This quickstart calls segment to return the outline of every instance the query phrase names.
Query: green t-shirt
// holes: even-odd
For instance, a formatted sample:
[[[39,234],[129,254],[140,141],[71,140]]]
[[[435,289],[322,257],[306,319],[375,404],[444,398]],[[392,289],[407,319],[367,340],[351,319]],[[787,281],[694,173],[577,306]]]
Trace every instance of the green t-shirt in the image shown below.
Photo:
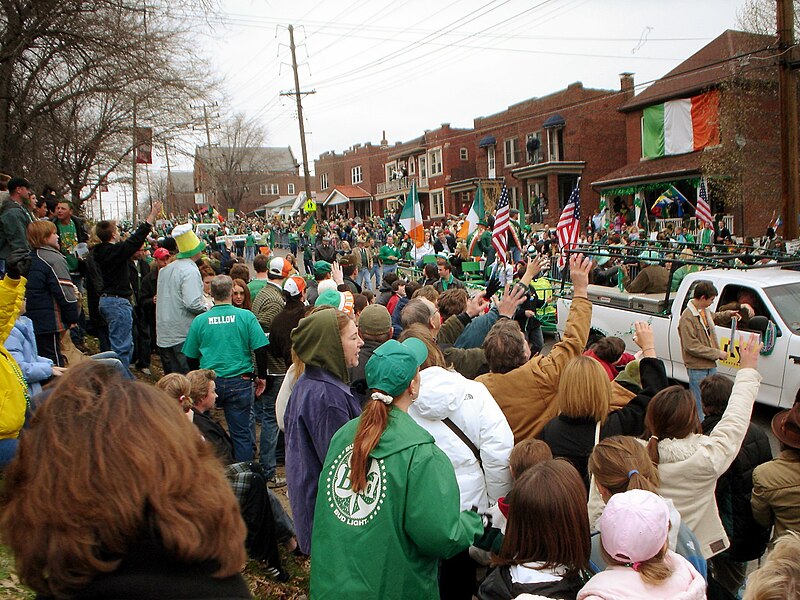
[[[57,221],[56,224],[59,240],[60,249],[66,260],[70,272],[77,272],[79,263],[78,259],[74,252],[78,242],[76,228],[74,223],[71,218],[68,224],[64,225]]]
[[[254,247],[255,245],[255,237],[251,234],[247,234],[245,242],[245,246],[248,247]]]
[[[200,359],[200,367],[204,369],[213,369],[219,377],[227,378],[254,372],[254,367],[251,352],[268,344],[268,339],[253,313],[244,309],[237,308],[229,304],[213,305],[213,307],[193,320],[182,350],[187,357]]]

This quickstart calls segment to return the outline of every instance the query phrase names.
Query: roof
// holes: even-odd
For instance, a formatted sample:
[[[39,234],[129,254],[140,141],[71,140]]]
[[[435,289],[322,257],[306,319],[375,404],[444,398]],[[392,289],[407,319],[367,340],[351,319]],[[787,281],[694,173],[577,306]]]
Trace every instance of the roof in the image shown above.
[[[543,124],[543,128],[550,128],[561,127],[565,125],[565,121],[564,117],[556,113],[545,120]]]
[[[195,193],[194,180],[194,175],[192,171],[181,171],[171,170],[169,175],[172,185],[172,189],[174,193]]]
[[[595,187],[608,188],[628,184],[633,184],[644,181],[654,182],[660,178],[674,178],[701,174],[701,152],[694,152],[686,154],[656,158],[628,164],[603,176],[600,180],[590,183]]]
[[[770,56],[774,51],[764,49],[776,42],[775,36],[757,34],[731,30],[727,30],[719,36],[651,85],[620,108],[623,112],[631,111],[672,99],[692,95],[714,86],[724,80],[739,72],[744,64],[736,58],[752,53],[761,57]],[[770,77],[769,71],[761,69],[748,71],[750,76]]]
[[[332,192],[336,191],[350,199],[356,199],[371,198],[371,194],[360,186],[350,185],[337,185],[332,187]]]
[[[298,172],[298,165],[290,147],[256,147],[236,148],[215,146],[210,149],[206,146],[200,146],[196,148],[195,157],[201,160],[230,160],[230,156],[237,156],[244,172]]]

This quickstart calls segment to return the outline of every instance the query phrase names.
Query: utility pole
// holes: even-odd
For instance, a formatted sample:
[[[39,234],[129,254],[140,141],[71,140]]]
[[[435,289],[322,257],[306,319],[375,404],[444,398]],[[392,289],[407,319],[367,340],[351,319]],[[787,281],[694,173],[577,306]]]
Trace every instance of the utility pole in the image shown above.
[[[137,205],[138,201],[137,188],[137,156],[138,152],[137,133],[137,118],[136,114],[137,110],[137,103],[135,95],[133,101],[133,149],[132,172],[132,196],[133,206],[132,223],[135,228],[138,220],[137,215]]]
[[[210,129],[208,109],[210,105],[202,104],[204,126],[206,134],[207,146],[207,159],[203,165],[201,183],[207,206],[211,207],[210,194],[213,189],[214,179],[213,168],[212,163]],[[209,189],[206,189],[206,175],[209,180]],[[218,103],[214,102],[210,107],[216,107]]]
[[[296,58],[296,49],[293,31],[293,26],[289,24],[288,29],[290,40],[290,47],[292,59],[292,66],[294,77],[295,88],[293,93],[282,93],[283,96],[294,95],[296,100],[299,126],[304,175],[304,182],[306,197],[306,201],[312,200],[311,184],[308,163],[302,103],[302,95],[315,93],[315,91],[305,92],[301,92],[299,83],[298,66]],[[317,209],[317,217],[321,219],[321,209],[318,204]]]
[[[170,214],[178,211],[172,205],[173,187],[172,189],[171,171],[167,141],[164,142],[165,153],[165,157],[167,172],[167,177],[165,205],[166,205],[165,214]]]
[[[784,220],[784,238],[795,240],[798,236],[798,213],[800,209],[800,163],[798,153],[798,115],[797,82],[793,68],[794,38],[794,13],[793,0],[777,0],[777,29],[779,40],[779,86],[781,145],[781,197]]]

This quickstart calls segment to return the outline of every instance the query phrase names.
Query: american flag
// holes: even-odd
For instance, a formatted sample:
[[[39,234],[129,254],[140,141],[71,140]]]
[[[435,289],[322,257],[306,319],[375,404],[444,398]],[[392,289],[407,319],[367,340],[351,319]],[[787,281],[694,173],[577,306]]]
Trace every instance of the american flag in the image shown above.
[[[701,176],[698,192],[698,196],[695,215],[703,223],[713,224],[710,205],[708,203],[708,198],[705,178]]]
[[[507,186],[503,184],[501,194],[497,204],[494,227],[492,235],[492,244],[496,251],[498,262],[507,263],[508,241],[508,232],[510,216],[509,198]]]
[[[559,258],[559,267],[563,268],[565,264],[566,253],[562,251],[577,243],[580,229],[580,198],[579,189],[580,181],[579,179],[569,198],[568,202],[565,206],[562,212],[556,229],[558,242],[562,252]]]

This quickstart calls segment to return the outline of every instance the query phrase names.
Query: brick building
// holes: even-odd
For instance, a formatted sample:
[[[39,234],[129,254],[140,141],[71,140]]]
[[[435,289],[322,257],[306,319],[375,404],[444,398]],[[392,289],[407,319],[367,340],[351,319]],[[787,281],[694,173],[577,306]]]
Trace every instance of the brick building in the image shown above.
[[[321,198],[326,199],[330,197],[335,186],[345,186],[362,190],[353,196],[354,202],[336,204],[341,212],[346,212],[350,216],[364,216],[372,214],[379,214],[382,208],[375,200],[378,184],[384,177],[384,164],[389,150],[384,139],[377,147],[370,142],[355,145],[340,154],[331,151],[322,154],[313,162],[316,182]],[[341,200],[341,194],[335,198]],[[364,197],[363,191],[368,194]]]
[[[282,196],[295,196],[304,189],[304,178],[300,173],[300,169],[290,147],[235,148],[219,147],[212,147],[210,151],[206,146],[196,147],[194,166],[194,186],[196,191],[204,193],[207,202],[214,206],[224,215],[229,207],[241,213],[249,213]],[[312,177],[312,191],[316,190]]]
[[[726,224],[736,236],[760,236],[780,211],[780,124],[777,91],[777,71],[768,46],[775,44],[775,37],[728,30],[619,108],[624,115],[627,144],[625,165],[591,180],[593,187],[608,198],[611,207],[631,206],[636,196],[642,197],[649,211],[660,193],[673,184],[689,201],[690,206],[684,208],[684,216],[692,217],[697,196],[696,189],[701,176],[707,176],[712,213],[727,215]],[[700,97],[713,97],[717,107],[700,127],[717,127],[718,133],[714,139],[695,144],[691,151],[671,152],[666,142],[663,156],[653,156],[649,144],[643,144],[645,111],[678,100],[693,103],[692,112]],[[661,216],[678,216],[674,208],[670,214]]]

